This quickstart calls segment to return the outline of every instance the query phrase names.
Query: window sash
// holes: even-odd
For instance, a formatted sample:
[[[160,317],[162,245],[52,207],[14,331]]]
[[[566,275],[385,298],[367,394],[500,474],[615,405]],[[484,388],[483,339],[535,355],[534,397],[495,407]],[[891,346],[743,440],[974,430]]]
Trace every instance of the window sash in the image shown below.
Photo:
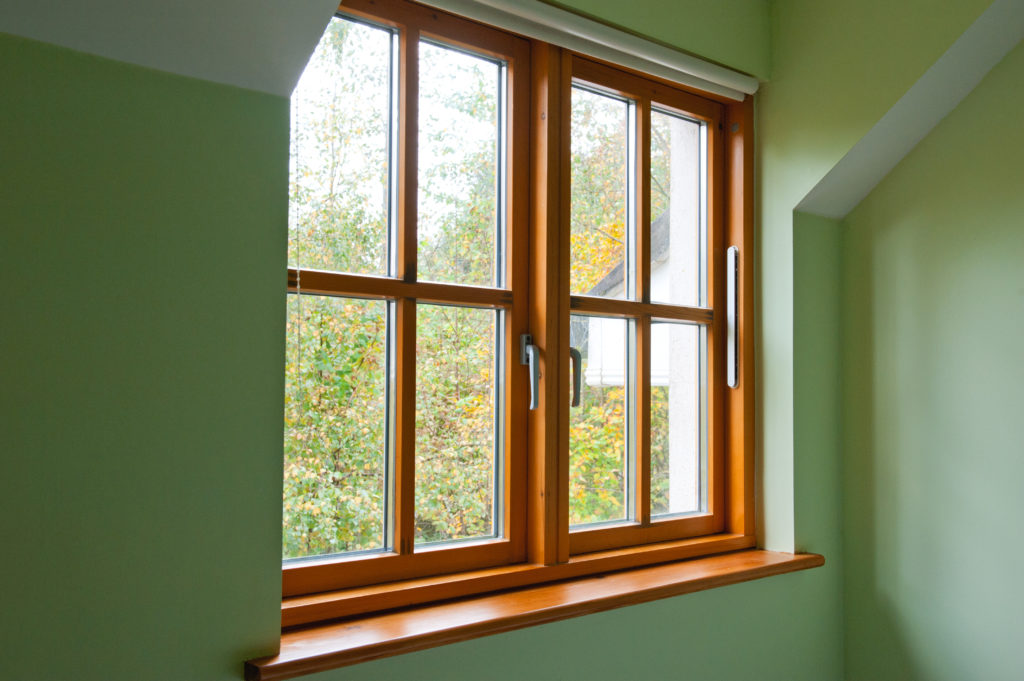
[[[751,390],[724,390],[724,262],[718,262],[728,243],[750,248],[751,106],[700,95],[540,43],[531,43],[500,31],[401,0],[346,0],[341,12],[399,30],[399,147],[395,278],[289,269],[289,289],[295,292],[377,298],[394,301],[398,364],[396,456],[395,551],[284,565],[284,596],[419,579],[426,593],[435,593],[443,581],[461,593],[470,593],[749,546],[753,545]],[[505,309],[505,407],[504,536],[461,544],[413,547],[412,446],[415,440],[415,306],[420,301]],[[507,61],[509,94],[506,289],[416,281],[417,114],[417,48],[420,37]],[[637,466],[638,523],[568,529],[567,489],[568,355],[569,311],[608,314],[637,320],[638,349]],[[636,301],[605,300],[569,295],[566,269],[569,165],[569,93],[573,81],[588,82],[638,101],[637,196]],[[650,440],[649,339],[651,318],[697,322],[708,334],[708,513],[650,519]],[[708,138],[707,307],[689,307],[650,302],[650,244],[649,130],[651,106],[707,123]],[[518,363],[519,335],[529,330],[542,349],[540,409],[527,413],[526,371]],[[748,258],[742,261],[748,272],[741,277],[741,339],[747,338],[751,298]],[[741,340],[741,374],[750,385],[751,344]],[[359,609],[375,609],[372,597]]]
[[[569,556],[717,533],[725,529],[724,410],[725,371],[724,330],[724,263],[718,264],[712,254],[724,251],[722,136],[723,105],[573,54],[561,87],[567,101],[572,85],[580,84],[636,102],[636,142],[633,146],[637,198],[633,203],[637,245],[630,256],[635,279],[633,299],[621,300],[574,295],[568,298],[571,312],[619,316],[635,320],[635,381],[636,405],[633,416],[635,437],[633,494],[637,505],[634,520],[569,528]],[[651,320],[655,318],[694,322],[705,328],[707,349],[707,419],[708,429],[707,512],[651,519],[650,356]],[[650,139],[652,106],[661,111],[670,111],[704,123],[707,131],[706,226],[706,308],[651,302],[651,232]],[[562,139],[562,155],[569,156],[570,134]]]

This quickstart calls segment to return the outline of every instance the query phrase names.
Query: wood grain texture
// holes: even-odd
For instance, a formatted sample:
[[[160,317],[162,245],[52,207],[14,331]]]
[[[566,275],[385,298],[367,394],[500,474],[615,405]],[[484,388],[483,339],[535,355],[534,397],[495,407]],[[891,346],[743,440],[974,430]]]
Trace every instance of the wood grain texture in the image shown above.
[[[650,100],[660,108],[671,109],[695,118],[717,124],[722,114],[722,103],[710,99],[708,93],[694,94],[679,85],[671,85],[650,76],[638,74],[622,68],[609,65],[588,57],[574,56],[574,76],[579,80],[591,83],[613,91],[626,98]]]
[[[535,345],[540,349],[540,375],[538,408],[529,413],[528,428],[529,457],[527,505],[528,541],[528,561],[540,564],[553,564],[559,561],[558,543],[560,464],[557,454],[559,443],[559,405],[563,391],[558,350],[563,344],[560,321],[562,316],[559,278],[561,199],[559,178],[562,106],[561,87],[561,49],[550,45],[535,45],[532,54],[532,186],[531,256],[529,328]]]
[[[289,291],[321,295],[343,295],[365,298],[388,299],[408,298],[426,302],[498,308],[510,308],[514,302],[511,290],[466,286],[462,285],[430,282],[409,282],[398,279],[364,275],[358,275],[307,269],[297,270],[288,268]]]
[[[516,590],[452,602],[387,613],[287,632],[282,635],[280,654],[250,661],[245,664],[245,678],[251,681],[267,681],[327,670],[355,663],[544,623],[823,565],[825,559],[815,554],[788,554],[751,550],[689,561],[672,563]]]
[[[726,404],[727,413],[726,452],[728,510],[725,531],[753,536],[755,532],[754,471],[755,411],[754,320],[753,258],[754,242],[753,210],[754,206],[754,109],[752,97],[748,96],[744,101],[728,105],[724,127],[726,202],[726,246],[735,245],[739,248],[738,311],[739,367],[737,389],[727,389]]]
[[[570,299],[570,306],[573,313],[638,318],[644,316],[660,319],[679,321],[687,321],[703,324],[712,323],[715,313],[710,309],[689,307],[660,303],[647,303],[626,300],[573,295]]]
[[[308,293],[394,300],[396,336],[400,356],[396,362],[397,396],[395,539],[393,552],[284,567],[285,626],[494,591],[750,547],[754,544],[752,280],[753,100],[728,104],[541,43],[532,42],[404,0],[346,0],[340,9],[400,29],[401,59],[397,239],[397,270],[392,278],[289,269],[289,290]],[[510,70],[509,187],[505,288],[491,288],[416,281],[416,226],[417,46],[421,35],[505,60]],[[505,310],[505,361],[510,369],[503,396],[505,404],[504,538],[434,551],[413,547],[415,327],[417,301]],[[638,387],[636,489],[638,522],[568,532],[569,323],[569,311],[636,319]],[[635,262],[637,301],[569,296],[570,140],[570,90],[574,78],[604,86],[638,101],[636,224],[638,228]],[[707,335],[709,370],[709,514],[681,518],[651,519],[649,505],[650,319],[698,323]],[[708,134],[708,302],[705,308],[650,303],[650,202],[650,114],[652,107],[675,111],[706,122]],[[727,245],[740,245],[740,389],[724,388],[724,253]],[[525,413],[526,371],[518,366],[518,334],[530,330],[541,351],[541,409]]]
[[[286,628],[402,607],[580,577],[606,572],[695,558],[713,554],[753,548],[753,538],[733,535],[717,535],[665,542],[623,549],[613,549],[576,556],[556,565],[527,564],[505,565],[423,577],[284,598],[282,604],[282,626]]]

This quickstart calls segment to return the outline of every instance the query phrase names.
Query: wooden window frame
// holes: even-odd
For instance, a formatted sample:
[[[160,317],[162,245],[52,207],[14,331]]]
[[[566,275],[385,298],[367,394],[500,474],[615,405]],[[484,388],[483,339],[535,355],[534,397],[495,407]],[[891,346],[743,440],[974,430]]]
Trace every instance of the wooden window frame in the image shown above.
[[[526,375],[518,370],[518,337],[526,331],[528,256],[527,252],[529,96],[529,45],[523,38],[402,0],[361,0],[339,7],[339,15],[396,30],[399,44],[397,209],[395,254],[398,262],[394,278],[289,268],[288,289],[292,294],[342,296],[384,299],[395,304],[395,331],[394,538],[392,551],[286,562],[283,567],[283,596],[288,596],[516,563],[525,560],[525,507],[520,503],[526,482],[524,449],[526,406],[523,402]],[[418,48],[422,37],[507,62],[508,140],[508,173],[505,257],[506,287],[499,288],[417,281],[418,123]],[[422,302],[504,310],[504,364],[509,367],[503,387],[504,426],[502,489],[503,510],[500,537],[436,546],[415,546],[415,513],[416,307]]]
[[[404,0],[344,0],[339,13],[400,30],[397,277],[391,278],[289,269],[288,291],[324,295],[344,295],[394,300],[397,343],[395,551],[284,564],[282,622],[285,628],[415,605],[746,549],[755,546],[753,490],[753,220],[753,108],[751,96],[740,103],[634,72]],[[649,509],[649,391],[643,388],[638,410],[639,500],[647,499],[636,522],[570,532],[568,523],[569,315],[579,311],[638,318],[641,382],[649,362],[644,334],[652,317],[705,323],[709,330],[709,514],[651,521]],[[509,73],[507,288],[489,288],[416,281],[417,121],[417,49],[420,35],[507,61]],[[414,547],[415,306],[420,301],[506,309],[505,476],[504,538],[438,547]],[[569,96],[574,79],[600,84],[638,101],[642,122],[637,147],[638,209],[638,302],[570,296],[567,261],[569,249]],[[708,123],[708,305],[704,309],[649,302],[649,147],[646,140],[652,101]],[[724,265],[727,246],[739,247],[738,297],[739,387],[724,387]],[[538,410],[526,410],[527,372],[518,362],[518,336],[529,331],[540,348],[541,379]]]

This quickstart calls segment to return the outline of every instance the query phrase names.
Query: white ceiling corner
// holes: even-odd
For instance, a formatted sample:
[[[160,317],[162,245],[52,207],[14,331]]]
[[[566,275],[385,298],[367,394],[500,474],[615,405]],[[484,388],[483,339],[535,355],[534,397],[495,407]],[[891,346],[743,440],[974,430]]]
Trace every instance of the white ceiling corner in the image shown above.
[[[801,201],[795,210],[834,219],[842,219],[944,118],[970,93],[992,68],[1002,60],[1024,37],[1024,0],[996,0],[990,6],[841,160],[821,180]]]
[[[0,5],[0,31],[50,43],[103,57],[182,75],[288,97],[338,4],[337,0],[172,0],[160,3],[153,0],[4,0]]]

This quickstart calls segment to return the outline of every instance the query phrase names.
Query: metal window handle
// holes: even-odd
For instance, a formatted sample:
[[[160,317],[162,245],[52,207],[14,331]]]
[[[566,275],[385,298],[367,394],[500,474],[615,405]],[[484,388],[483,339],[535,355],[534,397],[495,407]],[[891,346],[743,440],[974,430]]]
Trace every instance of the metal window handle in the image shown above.
[[[576,407],[580,406],[581,398],[582,376],[581,371],[582,357],[580,351],[570,346],[569,351],[573,369],[573,379],[571,407]]]
[[[727,385],[731,388],[737,388],[739,383],[738,366],[739,355],[737,325],[738,303],[738,249],[735,245],[727,248],[726,259],[726,349]]]
[[[530,391],[530,400],[529,409],[534,410],[538,408],[539,404],[539,350],[537,346],[532,343],[532,336],[529,334],[522,334],[520,338],[520,358],[521,364],[528,366]]]

